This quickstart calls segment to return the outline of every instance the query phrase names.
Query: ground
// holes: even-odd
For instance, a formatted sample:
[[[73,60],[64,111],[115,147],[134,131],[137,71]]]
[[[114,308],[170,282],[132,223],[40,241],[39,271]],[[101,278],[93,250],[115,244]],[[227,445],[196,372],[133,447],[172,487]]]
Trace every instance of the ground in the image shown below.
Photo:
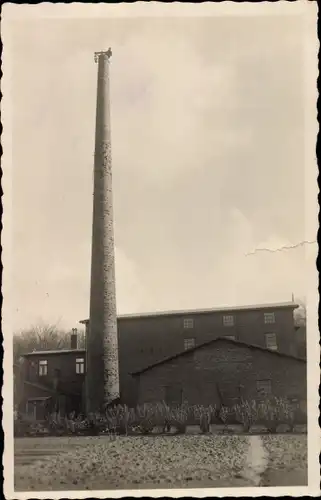
[[[21,438],[15,439],[15,491],[92,490],[152,488],[222,487],[263,485],[264,486],[294,486],[307,484],[307,435],[288,435],[284,434],[275,436],[223,435],[148,436],[118,437],[112,439],[106,436],[96,437],[69,437]]]

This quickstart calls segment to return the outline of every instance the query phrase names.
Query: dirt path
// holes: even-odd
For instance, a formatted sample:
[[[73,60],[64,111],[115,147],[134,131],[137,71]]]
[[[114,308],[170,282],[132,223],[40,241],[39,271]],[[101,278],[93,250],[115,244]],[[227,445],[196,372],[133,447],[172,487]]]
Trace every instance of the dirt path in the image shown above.
[[[244,479],[248,480],[255,486],[259,486],[261,483],[261,477],[267,468],[269,461],[269,455],[266,449],[260,436],[254,435],[256,436],[249,436],[249,447],[246,460],[246,464],[244,469],[241,474]]]

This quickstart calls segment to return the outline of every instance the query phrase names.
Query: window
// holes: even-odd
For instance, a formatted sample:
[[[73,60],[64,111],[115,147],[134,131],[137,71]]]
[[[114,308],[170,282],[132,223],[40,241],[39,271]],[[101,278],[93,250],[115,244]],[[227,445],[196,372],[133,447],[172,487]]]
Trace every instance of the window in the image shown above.
[[[187,350],[195,347],[195,339],[193,338],[186,338],[188,339],[184,339],[184,350]]]
[[[84,358],[76,358],[76,373],[79,374],[84,374]]]
[[[275,316],[274,312],[269,312],[271,313],[264,313],[264,323],[266,324],[270,324],[275,323]]]
[[[265,397],[271,394],[272,390],[271,389],[271,380],[258,380],[256,384],[257,386],[257,392],[259,396],[264,397]]]
[[[40,360],[39,363],[39,376],[46,376],[48,372],[48,365],[47,360]]]
[[[276,334],[274,333],[269,333],[265,334],[265,341],[267,349],[269,349],[275,351],[278,349],[277,345]]]
[[[228,336],[224,336],[224,338],[231,340],[236,340],[236,337],[233,335],[226,335]]]
[[[223,325],[227,327],[232,326],[234,326],[234,316],[232,315],[227,315],[223,316]]]
[[[189,318],[185,318],[184,321],[184,329],[189,329],[193,328],[194,324],[194,323],[193,319]]]

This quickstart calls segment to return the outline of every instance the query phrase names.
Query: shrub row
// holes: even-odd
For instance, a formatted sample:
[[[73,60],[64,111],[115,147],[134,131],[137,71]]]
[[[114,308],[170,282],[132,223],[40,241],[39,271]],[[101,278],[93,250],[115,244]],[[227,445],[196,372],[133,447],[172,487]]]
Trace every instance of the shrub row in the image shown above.
[[[245,432],[249,431],[252,426],[256,424],[264,425],[269,432],[275,432],[280,424],[287,424],[292,431],[296,422],[297,410],[293,404],[286,399],[277,398],[273,397],[263,402],[251,401],[245,401],[230,407],[205,406],[183,404],[175,407],[170,407],[164,402],[140,405],[135,408],[129,408],[124,405],[118,405],[112,408],[108,408],[103,414],[91,414],[86,417],[71,415],[62,418],[59,414],[52,414],[42,423],[35,422],[25,417],[21,417],[15,421],[15,435],[39,435],[43,434],[56,435],[94,435],[105,433],[112,435],[126,435],[138,433],[149,434],[155,431],[159,433],[173,432],[177,434],[184,434],[188,423],[192,421],[198,424],[202,433],[209,432],[211,423],[221,423],[227,427],[231,422],[242,424]]]

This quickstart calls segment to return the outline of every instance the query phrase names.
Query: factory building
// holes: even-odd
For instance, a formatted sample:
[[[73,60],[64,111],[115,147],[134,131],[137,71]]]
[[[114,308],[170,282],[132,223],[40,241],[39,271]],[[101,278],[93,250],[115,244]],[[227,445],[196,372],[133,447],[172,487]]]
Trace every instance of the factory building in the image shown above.
[[[211,309],[166,312],[118,316],[117,320],[120,394],[121,402],[130,406],[134,406],[145,398],[142,386],[138,381],[145,380],[146,375],[138,375],[148,369],[148,378],[159,372],[149,368],[162,362],[166,366],[169,358],[175,359],[186,352],[194,352],[198,347],[207,345],[216,339],[227,340],[220,345],[222,359],[225,359],[224,378],[233,384],[235,364],[224,352],[230,352],[230,343],[251,353],[252,371],[263,355],[275,378],[266,375],[266,380],[273,380],[273,393],[279,387],[280,373],[277,367],[288,364],[292,367],[298,362],[300,367],[297,372],[305,371],[305,362],[299,361],[297,340],[293,314],[296,304],[291,302],[285,303]],[[78,350],[75,335],[71,335],[71,349],[66,350],[34,352],[25,354],[21,372],[25,384],[20,404],[23,410],[33,411],[30,401],[37,397],[41,398],[36,405],[43,406],[43,401],[52,402],[54,390],[57,396],[56,401],[62,411],[86,411],[85,402],[87,364],[86,359],[86,349]],[[239,361],[238,373],[244,366],[244,374],[248,373],[246,361]],[[197,393],[200,405],[207,392],[200,389]],[[155,375],[155,397],[160,397],[161,390],[156,391],[157,379]],[[183,381],[186,364],[184,360],[181,376]],[[89,321],[84,319],[83,323],[88,333]],[[180,380],[179,365],[175,377]],[[306,386],[306,376],[300,384]],[[286,384],[283,385],[281,392],[286,392]],[[225,370],[230,371],[230,376],[226,375]],[[167,386],[164,381],[163,389]],[[298,393],[302,393],[298,386]],[[216,365],[218,360],[212,362]]]

